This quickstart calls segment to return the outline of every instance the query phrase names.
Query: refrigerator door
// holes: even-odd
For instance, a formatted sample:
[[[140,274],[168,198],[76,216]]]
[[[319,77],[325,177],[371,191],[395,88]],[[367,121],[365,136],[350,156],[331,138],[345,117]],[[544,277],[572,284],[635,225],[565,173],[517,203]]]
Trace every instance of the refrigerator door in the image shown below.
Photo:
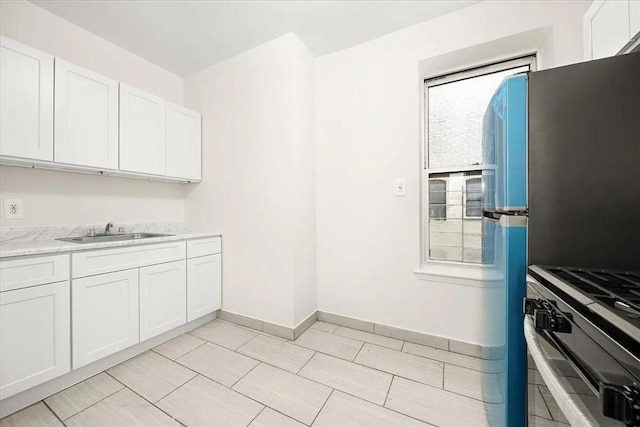
[[[483,229],[486,237],[492,234],[494,267],[499,280],[492,282],[495,287],[485,293],[486,297],[484,305],[487,322],[486,341],[494,343],[489,360],[485,360],[485,371],[496,374],[486,376],[483,380],[483,393],[490,425],[495,426],[524,426],[526,422],[526,397],[527,369],[526,346],[522,324],[524,316],[522,310],[523,299],[526,295],[526,266],[527,216],[497,215],[499,219],[483,218]]]
[[[529,262],[533,264],[624,270],[639,270],[638,246],[640,229],[640,180],[638,174],[640,159],[640,52],[531,73],[529,77],[529,197],[530,205]]]
[[[487,360],[487,372],[497,372],[497,376],[487,376],[483,383],[487,412],[492,426],[526,426],[526,347],[523,330],[522,302],[526,293],[527,233],[527,74],[520,74],[505,79],[488,106],[483,125],[483,162],[491,167],[483,171],[484,200],[483,225],[483,263],[493,265],[493,276],[500,279],[491,283],[496,287],[485,293],[486,297],[485,307],[487,322],[486,341],[496,343],[491,355],[494,360]]]
[[[506,78],[493,97],[485,114],[483,126],[483,161],[485,165],[494,165],[495,169],[488,169],[483,172],[485,209],[503,212],[526,211],[527,205],[527,74],[520,74]]]

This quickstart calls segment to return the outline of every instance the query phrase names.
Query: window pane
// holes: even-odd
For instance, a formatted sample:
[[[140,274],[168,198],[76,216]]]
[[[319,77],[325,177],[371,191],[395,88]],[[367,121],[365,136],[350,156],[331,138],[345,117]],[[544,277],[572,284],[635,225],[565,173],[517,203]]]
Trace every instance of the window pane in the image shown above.
[[[466,217],[481,217],[482,213],[482,197],[483,193],[482,188],[482,178],[474,178],[466,180]]]
[[[428,220],[429,238],[429,259],[436,260],[476,263],[482,263],[482,225],[481,214],[483,199],[483,179],[481,170],[473,171],[429,174],[429,216]]]
[[[441,179],[429,179],[429,217],[432,219],[442,219],[446,218],[446,181]]]
[[[482,164],[482,130],[483,116],[491,98],[504,78],[510,75],[528,70],[529,66],[523,66],[495,73],[428,87],[427,105],[428,113],[428,162],[429,168],[437,168],[476,165]]]

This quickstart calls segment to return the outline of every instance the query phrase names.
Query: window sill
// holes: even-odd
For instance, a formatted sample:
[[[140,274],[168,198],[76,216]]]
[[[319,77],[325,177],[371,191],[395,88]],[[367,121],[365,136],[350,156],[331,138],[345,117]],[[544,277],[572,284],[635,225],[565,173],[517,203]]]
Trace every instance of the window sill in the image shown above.
[[[486,288],[496,288],[500,287],[503,279],[502,275],[492,267],[472,266],[460,264],[438,263],[424,263],[421,267],[414,270],[414,274],[419,280],[467,286]]]

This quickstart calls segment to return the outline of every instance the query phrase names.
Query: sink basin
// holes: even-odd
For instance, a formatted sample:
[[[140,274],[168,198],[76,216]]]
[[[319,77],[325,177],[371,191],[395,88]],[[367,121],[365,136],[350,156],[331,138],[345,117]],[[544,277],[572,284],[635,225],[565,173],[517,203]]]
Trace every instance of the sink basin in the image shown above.
[[[55,240],[65,241],[84,244],[116,241],[135,240],[151,238],[172,236],[171,234],[149,233],[127,233],[125,234],[105,234],[93,236],[84,236],[68,238],[60,238]]]

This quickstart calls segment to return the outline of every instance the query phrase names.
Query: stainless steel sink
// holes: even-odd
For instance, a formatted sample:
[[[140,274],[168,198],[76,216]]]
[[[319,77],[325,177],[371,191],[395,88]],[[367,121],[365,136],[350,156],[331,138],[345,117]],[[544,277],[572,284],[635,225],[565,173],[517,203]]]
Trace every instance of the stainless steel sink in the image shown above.
[[[114,241],[135,240],[160,237],[174,236],[170,234],[150,233],[127,233],[125,234],[106,234],[91,236],[84,236],[68,238],[60,238],[55,240],[65,241],[84,244],[91,243],[109,242]]]

